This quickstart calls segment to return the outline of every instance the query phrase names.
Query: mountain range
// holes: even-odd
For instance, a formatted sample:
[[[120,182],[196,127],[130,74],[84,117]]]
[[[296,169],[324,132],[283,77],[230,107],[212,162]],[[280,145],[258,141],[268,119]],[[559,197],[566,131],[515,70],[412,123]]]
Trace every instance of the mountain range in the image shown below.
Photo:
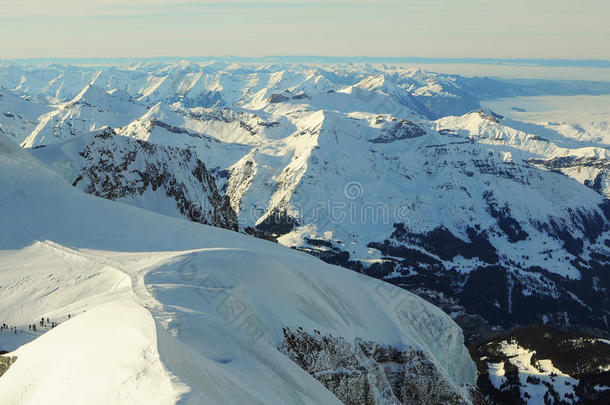
[[[534,323],[602,338],[610,338],[610,177],[608,121],[564,122],[523,122],[482,107],[486,99],[543,95],[610,94],[610,82],[514,80],[459,76],[386,65],[202,63],[184,61],[174,64],[146,62],[124,66],[0,65],[0,133],[12,155],[55,172],[29,175],[42,184],[64,182],[79,190],[61,192],[75,199],[87,201],[81,192],[120,203],[121,209],[102,218],[109,225],[135,205],[142,219],[133,228],[146,228],[145,221],[157,222],[186,220],[249,234],[309,254],[283,253],[299,259],[310,256],[352,270],[349,277],[378,279],[397,287],[396,291],[410,291],[441,308],[464,332],[466,344],[489,340],[497,334]],[[314,377],[343,402],[400,403],[415,398],[385,373],[386,382],[373,381],[371,359],[390,355],[426,362],[430,354],[410,350],[402,343],[364,333],[347,335],[321,325],[316,311],[315,322],[284,322],[294,316],[264,319],[278,350]],[[148,291],[159,291],[159,313],[153,311],[153,318],[174,334],[167,307],[189,305],[173,290],[169,272],[192,253],[172,253],[172,259],[151,258]],[[261,275],[222,281],[243,286],[259,317],[271,305],[246,287],[280,275],[264,271],[263,259],[250,258]],[[473,374],[443,377],[442,400],[474,401],[467,390],[475,384]],[[107,249],[103,246],[42,235],[32,219],[30,241],[59,243],[62,249]],[[347,377],[357,369],[367,382],[326,373],[339,346],[347,358],[357,351],[356,361],[342,366]],[[211,236],[198,236],[187,236],[166,246],[157,244],[154,251],[199,249],[198,240],[212,250]],[[148,252],[149,247],[130,248],[131,241],[144,237],[116,224],[117,243],[109,251]],[[356,292],[324,280],[329,291],[320,292],[346,313],[352,313],[351,299],[335,297]],[[386,402],[375,402],[373,391],[361,389],[358,400],[350,399],[350,388],[364,384],[386,393]],[[252,239],[204,227],[203,234],[223,235],[231,246]],[[455,372],[432,353],[437,372],[426,377],[440,382],[439,374]],[[15,173],[11,189],[18,190],[30,177]],[[491,381],[493,388],[482,392],[497,399],[506,394]],[[256,240],[275,255],[289,250]],[[475,366],[462,359],[459,368],[471,373]],[[58,195],[43,196],[52,207]],[[306,281],[287,281],[292,289]],[[328,268],[314,260],[309,267]],[[509,337],[495,343],[508,347]],[[28,152],[14,150],[7,140]],[[464,346],[457,344],[452,357]],[[576,390],[567,393],[578,399]]]

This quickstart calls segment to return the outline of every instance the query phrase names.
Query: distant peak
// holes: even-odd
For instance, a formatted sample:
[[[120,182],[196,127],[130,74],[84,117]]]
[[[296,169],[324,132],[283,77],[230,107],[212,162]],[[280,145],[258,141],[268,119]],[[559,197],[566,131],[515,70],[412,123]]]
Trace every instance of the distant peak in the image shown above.
[[[106,91],[99,87],[91,83],[90,83],[82,89],[80,93],[75,96],[70,103],[72,104],[79,103],[84,103],[93,105],[97,105],[101,100],[106,98],[110,95]]]
[[[355,87],[367,90],[381,90],[387,88],[387,81],[385,75],[381,74],[372,75],[367,77],[356,84]]]

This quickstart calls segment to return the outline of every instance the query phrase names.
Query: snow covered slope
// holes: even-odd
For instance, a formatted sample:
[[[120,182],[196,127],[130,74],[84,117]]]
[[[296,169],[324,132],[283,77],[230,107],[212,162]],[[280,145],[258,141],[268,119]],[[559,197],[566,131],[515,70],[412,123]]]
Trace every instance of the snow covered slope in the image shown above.
[[[16,141],[14,142],[20,143],[32,132],[37,125],[38,118],[52,109],[44,103],[30,96],[20,95],[0,87],[0,133],[10,137]]]
[[[0,222],[3,228],[0,241],[0,320],[21,330],[45,316],[60,325],[9,354],[18,358],[0,379],[0,402],[9,403],[222,403],[340,403],[319,375],[309,375],[278,348],[287,343],[287,329],[311,336],[329,336],[355,349],[362,342],[378,345],[380,349],[406,353],[402,365],[414,359],[424,372],[414,364],[397,375],[391,364],[384,368],[382,359],[363,355],[374,375],[361,368],[370,384],[351,395],[368,395],[378,403],[396,403],[397,396],[406,400],[413,394],[447,398],[454,402],[469,402],[467,387],[475,382],[476,370],[463,344],[462,332],[444,312],[410,293],[341,268],[331,266],[302,253],[239,234],[175,219],[81,193],[4,136],[0,136]],[[386,387],[401,387],[400,379],[422,378],[430,392],[386,391]],[[353,381],[343,371],[341,355],[328,371],[349,385]],[[322,352],[311,351],[308,356],[323,356]]]

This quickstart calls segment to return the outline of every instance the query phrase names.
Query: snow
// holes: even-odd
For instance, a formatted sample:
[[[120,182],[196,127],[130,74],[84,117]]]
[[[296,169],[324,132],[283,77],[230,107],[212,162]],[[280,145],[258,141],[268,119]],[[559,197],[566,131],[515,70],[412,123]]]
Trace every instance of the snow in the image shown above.
[[[0,221],[4,226],[0,239],[0,320],[23,328],[44,316],[59,322],[58,326],[12,352],[18,359],[0,380],[0,403],[16,403],[130,403],[339,403],[328,390],[278,351],[283,327],[314,329],[353,341],[358,337],[398,348],[419,347],[454,387],[465,392],[463,386],[475,382],[476,370],[463,343],[462,332],[443,311],[403,290],[320,261],[308,255],[236,233],[187,222],[83,194],[8,139],[0,135]],[[0,349],[5,344],[0,333]]]
[[[576,238],[585,236],[566,220],[572,209],[596,213],[603,197],[582,185],[605,172],[597,168],[578,166],[562,169],[563,177],[541,166],[533,167],[525,161],[570,156],[607,160],[605,110],[604,96],[591,96],[585,107],[580,106],[578,123],[523,122],[520,115],[510,115],[496,123],[475,112],[428,121],[425,116],[446,115],[443,107],[421,110],[438,99],[454,103],[458,112],[470,107],[475,93],[488,94],[491,84],[511,90],[511,82],[493,82],[395,66],[374,66],[230,65],[222,61],[203,65],[187,62],[93,69],[85,67],[29,67],[9,65],[0,69],[0,84],[18,91],[55,100],[52,111],[39,116],[36,129],[16,136],[26,147],[59,142],[107,124],[122,135],[163,145],[191,148],[212,172],[227,174],[217,177],[218,188],[226,192],[243,228],[260,224],[279,210],[288,212],[298,225],[278,240],[288,246],[305,246],[304,236],[330,241],[365,263],[378,258],[369,254],[367,244],[388,239],[396,222],[405,223],[412,232],[424,233],[440,225],[467,241],[466,228],[475,222],[487,231],[498,253],[525,268],[537,265],[553,273],[579,280],[581,272],[566,259],[563,243],[532,226],[532,219],[541,222],[554,219],[573,229]],[[497,223],[484,204],[475,202],[485,191],[493,194],[530,236],[528,240],[512,243],[496,233]],[[402,118],[414,121],[426,132],[424,136],[385,143],[370,142],[376,139],[391,139],[391,131]],[[147,196],[134,204],[165,214],[181,215],[172,208]],[[360,201],[347,200],[342,190],[349,181],[359,181],[365,193]],[[450,265],[465,273],[480,265],[477,259],[455,258]],[[77,169],[62,164],[53,166],[64,175]],[[271,104],[268,98],[276,93],[288,100]],[[329,211],[335,205],[345,207],[337,218]],[[362,215],[378,208],[384,213],[373,218]],[[482,173],[476,162],[489,166],[494,173]],[[610,196],[610,185],[605,181],[602,192]],[[516,176],[512,181],[503,177],[503,172]],[[575,98],[569,107],[575,107],[581,98]],[[353,207],[359,215],[347,217]],[[545,101],[529,99],[532,106]],[[596,246],[585,246],[585,250],[596,250]],[[566,95],[551,100],[568,100]],[[567,108],[554,113],[563,116]]]
[[[66,185],[89,168],[79,154],[95,132],[108,125],[125,140],[112,139],[95,150],[94,160],[111,165],[133,151],[134,139],[161,146],[152,159],[139,159],[115,173],[124,185],[133,181],[146,166],[165,165],[192,201],[200,193],[193,179],[193,163],[199,158],[216,177],[217,188],[228,196],[242,228],[263,223],[281,211],[289,214],[296,226],[277,239],[282,246],[308,247],[307,239],[326,240],[366,266],[387,260],[368,244],[391,239],[394,223],[402,223],[413,233],[425,233],[440,226],[467,242],[469,226],[486,231],[500,258],[498,265],[509,267],[524,285],[523,295],[571,299],[584,308],[597,310],[582,292],[565,291],[542,273],[521,270],[538,266],[552,273],[575,280],[582,276],[562,241],[535,225],[556,223],[584,242],[582,262],[587,262],[593,251],[604,251],[608,229],[591,242],[574,214],[602,214],[598,206],[610,195],[607,172],[608,148],[608,98],[604,84],[499,81],[443,74],[400,66],[372,65],[245,65],[223,61],[200,64],[184,61],[175,63],[140,63],[127,66],[30,66],[7,63],[0,65],[0,145],[2,164],[0,258],[0,322],[11,322],[22,329],[44,315],[60,322],[53,335],[69,329],[68,314],[98,316],[94,309],[110,303],[134,304],[151,315],[157,343],[148,342],[149,334],[129,352],[156,350],[162,366],[143,377],[152,384],[160,376],[173,387],[174,396],[166,401],[251,401],[287,403],[299,398],[308,403],[333,401],[319,384],[275,352],[282,326],[313,328],[350,339],[367,338],[381,344],[423,347],[457,384],[472,380],[472,367],[457,340],[442,348],[429,336],[402,324],[396,313],[400,295],[378,286],[385,286],[272,244],[179,221],[184,215],[160,188],[119,199],[146,211],[81,195]],[[262,346],[246,344],[238,323],[227,325],[213,304],[202,298],[201,276],[220,282],[223,296],[237,296],[266,328]],[[484,195],[492,195],[498,210],[504,207],[529,236],[523,240],[510,242],[485,202]],[[405,242],[401,245],[422,252],[463,275],[486,264],[477,257],[443,260],[422,247]],[[3,332],[0,342],[12,350],[37,336],[25,331],[14,336]],[[521,94],[556,86],[551,95],[497,99],[497,94]],[[562,157],[582,160],[571,166],[552,170],[546,162]],[[26,156],[3,137],[26,147],[53,170]],[[193,151],[193,160],[177,158],[168,146]],[[438,329],[451,338],[455,325],[443,321]],[[195,278],[179,276],[192,263],[199,270]],[[386,281],[413,271],[405,267],[385,276]],[[497,383],[503,381],[503,365],[496,365]],[[422,306],[433,320],[446,318]],[[346,193],[347,185],[356,186],[356,196]],[[600,191],[588,188],[600,179]],[[602,291],[594,277],[592,289]],[[574,88],[587,94],[574,96]],[[142,320],[142,331],[151,326]]]
[[[502,384],[506,382],[504,366],[503,362],[498,363],[488,363],[488,370],[490,379],[495,388],[499,388]]]
[[[90,131],[98,130],[106,126],[117,127],[126,125],[135,119],[145,111],[145,106],[133,102],[131,96],[123,91],[116,91],[108,92],[92,84],[88,84],[70,101],[60,104],[53,110],[39,117],[37,126],[21,144],[25,147],[34,147],[53,143]]]
[[[35,128],[38,117],[50,111],[52,109],[44,103],[31,96],[21,96],[10,91],[0,88],[0,134],[4,134],[13,138],[17,143],[21,143],[30,132]]]
[[[529,404],[538,404],[544,402],[544,396],[548,390],[545,384],[549,384],[563,399],[566,394],[572,394],[576,399],[575,388],[579,384],[579,380],[573,378],[554,367],[551,360],[547,359],[541,359],[536,361],[535,365],[532,365],[531,359],[535,352],[520,346],[517,343],[504,341],[500,343],[500,351],[508,357],[511,364],[517,367],[519,380],[521,385],[521,397]],[[501,384],[506,381],[504,367],[504,363],[488,363],[488,368],[490,379],[495,388],[500,388]],[[533,377],[537,378],[541,381],[539,384],[531,383],[527,381],[528,377]],[[530,398],[523,396],[526,392]]]
[[[115,301],[100,305],[66,322],[41,336],[32,342],[11,353],[18,359],[1,380],[2,392],[0,396],[3,403],[145,403],[161,404],[174,402],[179,396],[178,385],[172,383],[162,365],[155,343],[155,325],[151,314],[135,303],[126,301]]]

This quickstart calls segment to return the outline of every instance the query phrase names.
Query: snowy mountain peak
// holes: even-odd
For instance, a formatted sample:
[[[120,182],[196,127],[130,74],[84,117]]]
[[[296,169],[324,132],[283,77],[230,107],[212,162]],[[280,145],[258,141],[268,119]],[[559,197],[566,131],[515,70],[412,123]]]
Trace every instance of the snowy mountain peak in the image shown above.
[[[80,93],[76,95],[72,101],[68,104],[75,104],[79,102],[83,103],[87,103],[91,105],[103,105],[108,98],[109,93],[105,91],[97,86],[91,83],[84,87]]]
[[[123,90],[115,89],[108,91],[105,90],[92,83],[90,83],[63,108],[68,108],[76,104],[83,104],[92,107],[96,107],[111,110],[121,111],[123,109],[132,107],[134,100],[130,94]]]
[[[375,90],[380,90],[388,92],[395,88],[391,83],[388,83],[384,74],[373,75],[369,76],[356,84],[354,86],[362,89],[374,91]]]

